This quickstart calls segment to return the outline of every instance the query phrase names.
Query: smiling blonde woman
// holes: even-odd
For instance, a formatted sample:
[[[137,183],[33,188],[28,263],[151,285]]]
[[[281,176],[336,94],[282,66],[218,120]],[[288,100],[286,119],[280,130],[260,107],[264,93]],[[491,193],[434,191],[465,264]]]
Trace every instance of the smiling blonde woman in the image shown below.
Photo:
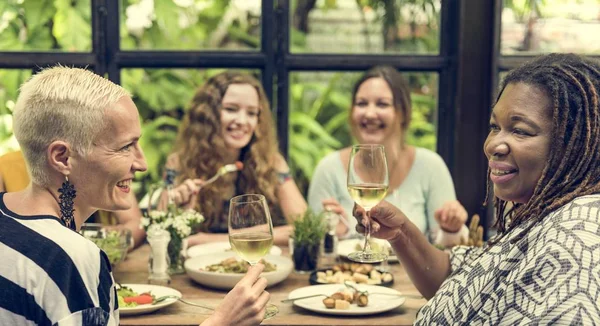
[[[114,282],[108,258],[95,244],[77,233],[83,223],[98,209],[110,211],[129,209],[132,205],[130,184],[136,172],[146,170],[146,162],[138,141],[142,137],[138,111],[130,96],[124,89],[104,78],[84,69],[61,67],[53,67],[38,73],[23,85],[14,109],[14,129],[16,138],[23,151],[32,182],[22,191],[0,194],[0,301],[0,325],[119,325],[119,313]],[[205,325],[259,325],[264,315],[264,308],[270,296],[265,290],[266,279],[259,277],[264,266],[256,265],[225,298],[223,302],[211,317],[205,321]]]

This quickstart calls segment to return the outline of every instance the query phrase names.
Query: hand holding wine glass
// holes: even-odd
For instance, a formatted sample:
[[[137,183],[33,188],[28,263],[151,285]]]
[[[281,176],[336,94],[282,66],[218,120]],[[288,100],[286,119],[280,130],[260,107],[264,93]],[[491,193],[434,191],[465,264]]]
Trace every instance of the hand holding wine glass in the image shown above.
[[[371,228],[371,222],[369,219],[369,210],[386,197],[389,184],[389,179],[384,146],[380,145],[362,144],[364,145],[356,145],[352,147],[348,171],[347,187],[350,195],[356,203],[364,208],[367,221],[365,236],[365,242],[362,251],[354,252],[348,255],[349,259],[359,262],[365,262],[369,263],[380,262],[388,258],[384,252],[373,252],[369,244]]]
[[[253,266],[259,262],[270,250],[273,244],[273,229],[271,217],[266,199],[263,195],[257,194],[248,194],[234,197],[230,201],[228,223],[229,239],[232,249],[243,259]],[[276,306],[268,304],[265,315],[265,319],[270,318],[277,314],[278,310]]]

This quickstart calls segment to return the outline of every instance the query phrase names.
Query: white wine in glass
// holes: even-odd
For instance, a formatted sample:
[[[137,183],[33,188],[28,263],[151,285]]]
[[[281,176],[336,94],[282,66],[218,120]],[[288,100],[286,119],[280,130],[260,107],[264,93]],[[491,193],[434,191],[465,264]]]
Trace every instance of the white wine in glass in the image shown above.
[[[369,213],[372,207],[376,206],[387,194],[389,183],[389,178],[384,146],[373,144],[365,144],[361,145],[356,145],[352,147],[348,171],[347,188],[352,199],[359,205],[364,208],[367,219],[369,219]],[[348,258],[354,261],[366,263],[374,263],[383,261],[387,259],[387,254],[384,252],[375,252],[371,250],[369,241],[371,229],[371,220],[367,222],[365,236],[365,242],[362,250],[348,254]]]
[[[347,187],[351,197],[358,204],[367,210],[369,210],[383,200],[387,194],[388,186],[383,185],[379,184],[364,183],[362,184],[352,184]]]
[[[259,262],[264,256],[268,254],[273,244],[273,229],[271,217],[266,199],[263,195],[257,194],[248,194],[234,197],[230,201],[228,224],[229,241],[232,248],[239,256],[253,266]],[[279,311],[276,306],[269,304],[266,308],[264,320],[270,318],[276,315]]]
[[[230,243],[233,250],[243,259],[247,261],[252,265],[258,263],[271,249],[273,242],[273,235],[265,232],[250,232],[248,233],[241,233],[230,235]]]

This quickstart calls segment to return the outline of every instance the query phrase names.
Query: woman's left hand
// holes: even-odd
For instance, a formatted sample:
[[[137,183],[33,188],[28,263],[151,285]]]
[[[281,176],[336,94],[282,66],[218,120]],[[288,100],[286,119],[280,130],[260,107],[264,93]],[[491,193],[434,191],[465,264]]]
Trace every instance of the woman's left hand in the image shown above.
[[[434,216],[441,228],[443,230],[450,233],[455,233],[461,230],[462,226],[466,223],[468,217],[468,213],[458,200],[453,200],[444,203],[441,208],[437,209],[434,214]]]

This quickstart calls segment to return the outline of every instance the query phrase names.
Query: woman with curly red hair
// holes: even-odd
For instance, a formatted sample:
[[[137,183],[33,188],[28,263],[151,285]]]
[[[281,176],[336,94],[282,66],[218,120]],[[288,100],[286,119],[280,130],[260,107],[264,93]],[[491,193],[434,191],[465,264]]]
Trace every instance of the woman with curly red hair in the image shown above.
[[[226,71],[210,78],[196,93],[180,127],[174,153],[168,159],[167,168],[176,171],[175,181],[179,185],[174,188],[173,197],[177,204],[199,210],[206,218],[201,232],[188,238],[188,245],[218,241],[227,241],[227,216],[229,199],[237,195],[247,193],[259,193],[266,197],[270,207],[275,233],[275,243],[287,244],[290,228],[286,221],[304,212],[308,206],[290,175],[288,165],[278,150],[268,99],[260,82],[249,74],[232,71]],[[221,166],[238,162],[244,163],[240,172],[228,173],[209,185],[203,186],[204,181],[214,175]]]

